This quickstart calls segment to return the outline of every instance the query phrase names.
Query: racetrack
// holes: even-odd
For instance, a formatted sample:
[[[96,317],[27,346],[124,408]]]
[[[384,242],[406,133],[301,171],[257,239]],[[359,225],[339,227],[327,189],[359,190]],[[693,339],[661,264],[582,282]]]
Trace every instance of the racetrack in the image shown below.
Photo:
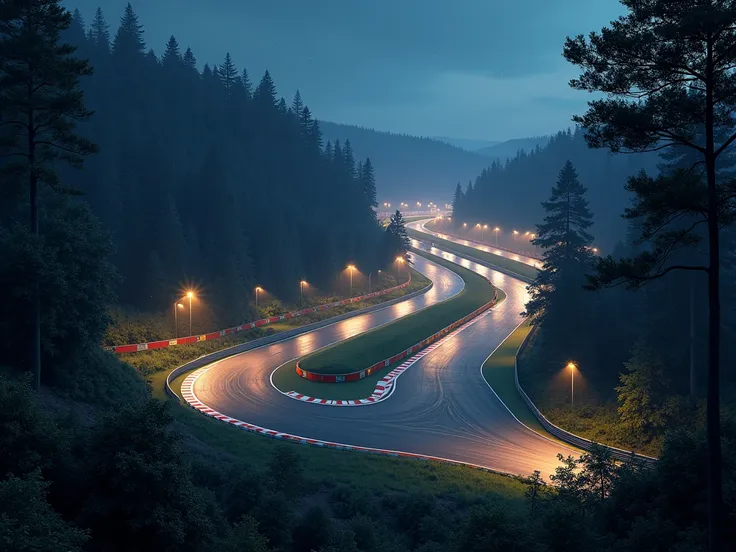
[[[381,403],[363,407],[343,408],[312,405],[286,397],[271,386],[270,377],[273,370],[285,362],[450,297],[462,289],[462,280],[451,271],[415,255],[414,267],[436,282],[427,294],[369,313],[359,315],[316,330],[219,361],[197,378],[193,390],[199,401],[227,416],[281,432],[332,442],[434,456],[470,463],[509,473],[528,474],[538,468],[546,479],[558,464],[556,453],[575,454],[572,450],[539,435],[518,423],[481,378],[480,367],[486,358],[518,325],[527,294],[524,282],[435,248],[432,252],[486,276],[507,294],[507,299],[474,324],[455,335],[420,360],[402,375],[391,398]]]

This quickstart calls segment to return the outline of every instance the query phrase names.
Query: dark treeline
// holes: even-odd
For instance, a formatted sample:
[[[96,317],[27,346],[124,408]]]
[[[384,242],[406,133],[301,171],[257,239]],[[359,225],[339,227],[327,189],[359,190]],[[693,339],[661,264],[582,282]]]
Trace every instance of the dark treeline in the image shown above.
[[[116,31],[110,29],[101,10],[86,25],[77,11],[65,38],[78,47],[76,55],[89,59],[95,74],[81,82],[87,105],[96,115],[79,129],[99,145],[99,154],[89,160],[83,173],[67,171],[63,179],[83,191],[93,209],[111,231],[116,250],[113,260],[121,275],[119,302],[149,312],[167,308],[185,283],[202,288],[208,303],[218,306],[219,323],[227,324],[245,321],[254,285],[259,284],[282,298],[298,297],[298,282],[304,278],[319,286],[327,286],[347,262],[354,262],[366,270],[384,265],[394,252],[388,252],[374,214],[375,182],[370,161],[356,162],[349,142],[322,142],[320,127],[297,92],[289,103],[279,96],[268,72],[256,83],[228,54],[199,70],[195,54],[177,43],[175,37],[157,47],[158,55],[146,46],[143,27],[129,5]]]
[[[587,196],[596,215],[596,243],[609,251],[626,228],[620,214],[627,205],[629,196],[622,186],[626,179],[643,168],[650,169],[656,167],[657,159],[655,155],[615,156],[606,151],[589,149],[585,142],[582,130],[576,129],[561,132],[551,138],[548,144],[542,148],[538,146],[530,152],[521,151],[514,158],[502,163],[495,162],[479,174],[470,185],[462,182],[464,197],[456,209],[455,224],[465,221],[474,224],[479,222],[497,225],[506,231],[516,228],[531,228],[543,217],[541,202],[546,199],[551,185],[555,180],[560,169],[568,160],[572,161],[589,191]]]

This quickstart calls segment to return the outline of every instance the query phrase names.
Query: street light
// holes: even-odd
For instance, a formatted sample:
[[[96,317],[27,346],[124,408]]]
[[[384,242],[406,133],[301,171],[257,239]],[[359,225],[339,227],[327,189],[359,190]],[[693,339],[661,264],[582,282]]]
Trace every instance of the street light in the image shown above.
[[[191,337],[192,333],[192,300],[195,296],[194,292],[193,291],[189,291],[185,294],[189,300],[189,309],[190,321],[189,334]]]
[[[351,265],[346,266],[350,274],[350,297],[352,298],[353,273],[355,269],[355,266],[351,264]]]
[[[574,410],[574,374],[576,367],[576,366],[573,362],[569,362],[567,366],[570,370],[571,376],[571,401],[572,407]]]
[[[179,300],[178,300],[174,302],[175,323],[175,337],[178,338],[178,309],[180,308],[184,308],[184,305],[179,302]]]
[[[372,271],[370,271],[368,277],[368,287],[369,285],[368,293],[370,294],[372,289],[371,282]],[[381,272],[380,268],[376,271],[380,274]]]
[[[400,268],[403,263],[404,263],[404,259],[402,257],[398,257],[396,258],[397,266],[397,284],[400,280]]]
[[[519,233],[518,231],[514,230],[513,231],[514,240],[516,243],[516,239]]]
[[[301,280],[300,283],[300,308],[303,304],[303,287],[308,284],[305,280]]]
[[[467,223],[463,223],[463,228],[466,228],[466,239],[467,237]]]
[[[488,228],[487,224],[484,224],[481,228],[481,242],[483,241],[484,231],[484,230]]]
[[[258,309],[258,305],[259,293],[263,291],[263,288],[259,286],[256,286],[255,291],[255,296],[256,300],[255,303],[256,309]]]
[[[494,229],[496,240],[496,245],[498,248],[498,233],[500,230],[500,228],[499,227],[495,227]]]

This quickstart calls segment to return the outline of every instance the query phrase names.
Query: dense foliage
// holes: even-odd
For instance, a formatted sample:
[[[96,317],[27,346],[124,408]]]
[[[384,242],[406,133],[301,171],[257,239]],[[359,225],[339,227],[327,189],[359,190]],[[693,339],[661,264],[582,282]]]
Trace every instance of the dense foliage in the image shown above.
[[[588,149],[582,130],[576,129],[561,132],[552,137],[545,147],[538,147],[528,152],[521,151],[518,155],[504,163],[494,162],[476,177],[469,188],[463,192],[462,200],[453,205],[453,222],[456,226],[464,221],[473,225],[479,222],[500,227],[504,234],[514,229],[530,228],[545,216],[540,203],[547,197],[550,183],[554,181],[561,167],[569,160],[573,163],[581,180],[588,189],[588,197],[592,211],[596,213],[597,245],[610,250],[626,228],[619,215],[627,204],[629,196],[622,186],[628,176],[634,175],[643,168],[656,168],[657,158],[653,155],[614,156],[607,152]]]
[[[0,539],[8,549],[24,551],[117,550],[212,550],[357,552],[550,551],[637,552],[643,549],[689,551],[704,549],[704,435],[699,429],[675,432],[668,439],[660,461],[655,468],[615,467],[603,448],[577,459],[566,458],[554,474],[538,474],[526,480],[526,502],[471,490],[437,493],[431,487],[413,492],[368,488],[357,475],[353,484],[331,483],[323,474],[307,473],[300,466],[311,449],[294,445],[275,447],[264,468],[247,464],[248,458],[237,459],[211,450],[198,440],[184,438],[172,429],[170,408],[156,401],[139,401],[86,425],[62,416],[61,423],[48,416],[27,384],[0,377],[0,399],[14,408],[0,411],[0,437],[3,448],[0,494]],[[736,427],[730,420],[724,427],[727,465],[726,495],[728,539],[736,538],[734,462]]]
[[[254,87],[246,70],[236,68],[234,60],[226,53],[221,64],[198,70],[193,51],[180,47],[174,36],[162,47],[160,57],[146,49],[143,27],[129,5],[113,38],[100,9],[88,29],[78,14],[65,37],[78,47],[77,55],[90,59],[96,73],[82,83],[88,106],[97,113],[82,129],[100,145],[100,153],[89,161],[87,171],[65,175],[85,196],[111,232],[117,249],[114,259],[122,276],[119,294],[121,303],[145,310],[166,310],[184,283],[200,287],[206,302],[217,306],[221,324],[245,321],[256,282],[278,295],[292,298],[298,294],[298,282],[303,278],[319,286],[325,285],[351,260],[364,269],[383,267],[389,256],[381,252],[382,233],[375,219],[375,179],[370,161],[361,164],[358,172],[350,143],[337,140],[323,147],[320,128],[297,92],[290,106],[277,96],[275,86],[267,72]]]

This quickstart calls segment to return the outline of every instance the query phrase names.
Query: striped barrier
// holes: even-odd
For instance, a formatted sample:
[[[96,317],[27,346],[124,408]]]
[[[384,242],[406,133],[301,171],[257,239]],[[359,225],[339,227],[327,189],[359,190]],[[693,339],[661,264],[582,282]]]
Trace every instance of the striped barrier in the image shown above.
[[[498,290],[494,287],[494,295],[492,300],[464,317],[407,349],[362,370],[344,374],[321,374],[303,369],[298,360],[295,368],[297,375],[309,381],[325,383],[343,383],[361,380],[380,370],[388,367],[392,364],[413,354],[450,333],[470,320],[486,311],[496,304],[498,297]],[[490,283],[489,279],[484,276],[482,277]]]
[[[392,370],[377,382],[373,393],[367,398],[347,400],[336,400],[316,398],[294,391],[284,392],[276,388],[282,394],[291,398],[310,404],[344,407],[349,406],[364,406],[379,403],[389,398],[395,389],[396,381],[404,372],[417,362],[460,332],[473,325],[489,314],[490,310],[486,311],[467,322],[441,339],[428,346]]]
[[[518,374],[518,359],[528,343],[529,336],[533,333],[533,329],[527,335],[519,348],[515,357],[514,367],[515,377],[515,385],[518,392],[530,410],[545,430],[552,435],[565,442],[584,450],[590,450],[594,442],[583,437],[576,435],[554,425],[542,414],[523,389],[520,384]],[[658,459],[610,446],[597,443],[610,451],[612,457],[616,460],[623,462],[631,460],[647,463],[654,463]]]
[[[377,297],[405,288],[411,283],[411,271],[405,283],[387,289],[343,300],[305,309],[290,312],[280,315],[245,323],[237,326],[205,334],[143,343],[103,347],[104,349],[118,354],[127,353],[133,353],[142,351],[159,349],[173,346],[213,340],[240,332],[262,327],[274,323],[306,315],[315,313]]]

